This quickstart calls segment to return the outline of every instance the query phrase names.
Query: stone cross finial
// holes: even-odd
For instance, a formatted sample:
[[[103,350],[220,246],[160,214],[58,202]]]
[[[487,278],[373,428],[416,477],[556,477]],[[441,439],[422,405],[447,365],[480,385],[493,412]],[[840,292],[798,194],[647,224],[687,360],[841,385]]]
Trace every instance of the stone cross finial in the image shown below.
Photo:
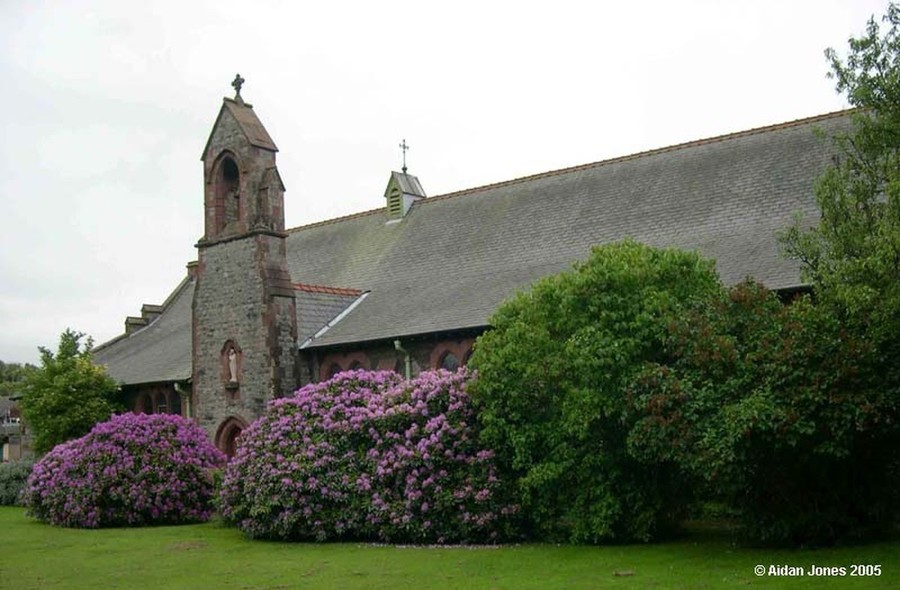
[[[404,138],[399,146],[402,149],[403,159],[402,171],[405,175],[407,171],[406,158],[406,152],[410,149],[406,142]]]
[[[240,94],[241,88],[245,81],[245,79],[241,77],[239,73],[237,73],[234,80],[231,84],[235,90],[236,94],[235,95],[235,100],[242,102],[242,98]]]

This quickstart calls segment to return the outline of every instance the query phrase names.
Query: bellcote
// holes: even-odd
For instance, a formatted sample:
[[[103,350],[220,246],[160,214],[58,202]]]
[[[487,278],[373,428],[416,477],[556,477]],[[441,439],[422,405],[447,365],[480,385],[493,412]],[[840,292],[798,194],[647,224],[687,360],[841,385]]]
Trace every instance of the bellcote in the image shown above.
[[[250,104],[241,99],[240,89],[243,79],[238,76],[235,81],[237,93],[233,99],[225,97],[201,156],[204,166],[204,181],[205,231],[201,243],[239,237],[255,230],[284,232],[284,186],[276,166],[277,147]]]
[[[233,121],[232,125],[237,128],[230,130],[239,132],[247,143],[258,148],[274,152],[279,151],[271,137],[255,113],[251,104],[245,102],[238,96],[235,100],[224,96],[222,106],[204,149],[201,159],[205,162],[210,154],[210,149],[216,136],[216,132],[226,116]]]
[[[404,172],[393,171],[385,190],[384,196],[387,202],[387,215],[392,220],[405,217],[409,210],[416,201],[426,198],[425,192],[417,177]]]

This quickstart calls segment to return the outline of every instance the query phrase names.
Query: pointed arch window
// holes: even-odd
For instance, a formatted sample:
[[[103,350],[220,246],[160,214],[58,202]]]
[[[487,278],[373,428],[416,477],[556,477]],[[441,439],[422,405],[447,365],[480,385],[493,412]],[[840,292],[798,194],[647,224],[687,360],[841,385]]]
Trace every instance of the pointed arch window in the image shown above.
[[[236,224],[239,220],[241,215],[240,190],[240,174],[238,166],[235,160],[231,155],[226,153],[222,158],[217,168],[215,191],[216,227],[217,231],[222,231],[230,225]]]
[[[452,352],[448,351],[449,352],[444,353],[439,363],[439,367],[447,370],[453,372],[458,371],[460,364],[458,359]]]
[[[138,413],[153,414],[154,412],[154,393],[143,393],[139,398],[137,409]]]

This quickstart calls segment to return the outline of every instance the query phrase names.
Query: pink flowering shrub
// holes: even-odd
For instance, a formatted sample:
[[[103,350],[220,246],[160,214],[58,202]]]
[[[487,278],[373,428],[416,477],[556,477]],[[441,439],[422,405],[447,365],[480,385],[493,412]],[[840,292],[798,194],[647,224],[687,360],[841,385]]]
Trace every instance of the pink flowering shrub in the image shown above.
[[[394,372],[355,371],[340,373],[327,382],[307,385],[292,397],[272,401],[267,414],[244,431],[235,459],[227,466],[220,497],[222,515],[252,537],[319,540],[364,539],[398,542],[481,542],[499,539],[507,530],[514,508],[503,503],[491,451],[478,446],[474,430],[476,419],[465,389],[467,373],[441,371],[424,373],[407,382]]]
[[[96,425],[86,436],[57,445],[35,465],[23,493],[29,514],[43,521],[62,526],[90,528],[195,522],[208,520],[212,512],[213,487],[211,470],[222,465],[226,459],[211,443],[202,429],[180,416],[157,414],[122,414]]]

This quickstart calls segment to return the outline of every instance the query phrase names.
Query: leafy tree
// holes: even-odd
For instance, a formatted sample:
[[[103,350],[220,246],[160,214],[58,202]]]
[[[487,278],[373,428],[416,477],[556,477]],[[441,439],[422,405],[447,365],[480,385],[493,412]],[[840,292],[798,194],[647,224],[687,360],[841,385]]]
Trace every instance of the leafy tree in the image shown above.
[[[705,304],[673,321],[667,346],[675,361],[648,364],[628,389],[635,413],[644,414],[629,434],[629,452],[643,460],[677,463],[705,489],[707,497],[720,499],[739,512],[745,535],[753,541],[778,544],[826,544],[867,536],[890,527],[899,474],[896,459],[900,407],[894,393],[882,387],[882,367],[878,349],[865,337],[845,329],[830,307],[813,305],[808,297],[785,306],[760,284],[748,283],[738,285],[713,305]]]
[[[820,304],[829,305],[847,327],[866,334],[881,346],[885,355],[895,362],[900,352],[900,340],[896,336],[900,330],[900,29],[900,8],[892,3],[882,19],[889,27],[885,33],[873,17],[868,23],[865,36],[849,39],[849,52],[845,60],[832,48],[826,51],[838,92],[844,93],[856,110],[852,116],[852,128],[834,138],[838,159],[818,181],[814,193],[821,212],[819,224],[805,231],[798,222],[782,237],[788,254],[802,261]],[[884,363],[892,383],[900,382],[900,362]]]
[[[524,517],[530,518],[533,533],[543,538],[581,542],[648,540],[657,536],[677,519],[684,490],[675,471],[665,465],[643,463],[630,457],[625,448],[630,419],[626,411],[625,387],[646,362],[661,360],[667,324],[687,306],[721,290],[712,263],[687,252],[654,249],[631,241],[595,248],[588,260],[570,271],[538,281],[531,289],[504,303],[491,320],[492,329],[479,338],[471,363],[478,375],[470,389],[482,422],[484,443],[495,450],[506,477],[517,482]]]
[[[897,421],[897,407],[900,402],[900,288],[900,7],[891,3],[882,19],[884,31],[874,17],[869,20],[864,36],[849,39],[849,51],[844,59],[833,48],[826,51],[837,88],[857,110],[852,114],[852,125],[846,132],[833,137],[838,156],[816,185],[815,194],[821,213],[819,223],[811,229],[803,229],[799,222],[782,236],[787,254],[802,261],[821,313],[831,315],[841,327],[841,336],[865,348],[876,365],[871,369],[877,378],[880,403],[861,406],[879,412],[885,421],[893,421],[893,436],[874,439],[854,457],[861,460],[885,450],[877,445],[895,444],[900,425]],[[883,471],[897,475],[898,467],[896,459],[878,467]],[[856,395],[858,391],[846,390],[841,395]]]
[[[83,345],[84,334],[67,329],[61,334],[57,354],[44,347],[39,348],[41,355],[41,367],[29,376],[21,405],[24,419],[34,434],[34,450],[39,453],[45,453],[60,443],[86,434],[96,423],[106,420],[118,407],[118,387],[115,381],[107,376],[104,369],[92,363],[92,341],[89,337]]]
[[[26,381],[29,375],[38,369],[32,364],[6,363],[0,360],[0,397],[9,397],[21,395]]]

